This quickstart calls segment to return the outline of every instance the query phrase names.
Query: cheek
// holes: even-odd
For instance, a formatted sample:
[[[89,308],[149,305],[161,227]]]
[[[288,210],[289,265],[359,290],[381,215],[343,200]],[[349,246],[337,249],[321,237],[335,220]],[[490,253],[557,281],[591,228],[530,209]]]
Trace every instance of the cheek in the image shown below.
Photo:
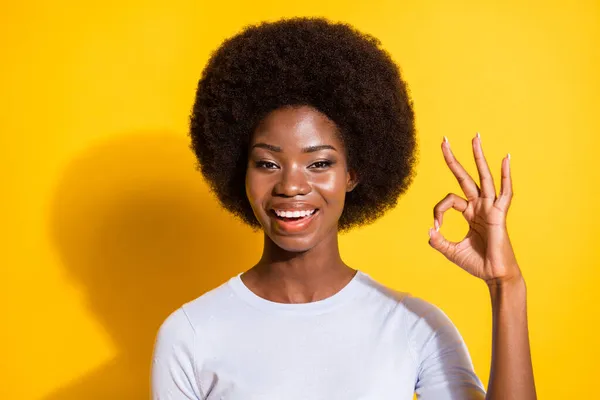
[[[246,174],[245,187],[246,195],[254,214],[259,221],[264,222],[268,217],[265,210],[265,203],[269,201],[273,193],[273,189],[277,179],[273,174],[272,176],[267,174],[261,173],[255,170],[249,169]]]
[[[245,186],[246,194],[251,205],[254,210],[257,205],[257,201],[259,204],[264,196],[261,189],[264,185],[256,174],[252,173],[250,169],[246,175]]]
[[[315,186],[319,188],[319,190],[326,201],[331,205],[338,205],[340,202],[342,206],[345,199],[346,191],[346,175],[343,169],[340,171],[334,171],[334,173],[327,174],[323,174],[315,180]]]

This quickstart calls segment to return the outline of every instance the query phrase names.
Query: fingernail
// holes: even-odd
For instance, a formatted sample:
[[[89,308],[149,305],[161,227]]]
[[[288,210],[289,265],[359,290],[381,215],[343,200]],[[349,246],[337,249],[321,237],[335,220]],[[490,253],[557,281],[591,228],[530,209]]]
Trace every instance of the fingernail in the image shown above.
[[[508,159],[510,163],[511,157],[511,156],[509,152],[508,155]]]
[[[476,135],[481,141],[481,136],[479,132],[478,133],[477,131]]]
[[[444,136],[444,141],[447,143],[449,143],[447,138],[448,137]]]
[[[437,219],[435,219],[434,222],[434,224],[436,232],[438,232],[440,227],[439,223]]]

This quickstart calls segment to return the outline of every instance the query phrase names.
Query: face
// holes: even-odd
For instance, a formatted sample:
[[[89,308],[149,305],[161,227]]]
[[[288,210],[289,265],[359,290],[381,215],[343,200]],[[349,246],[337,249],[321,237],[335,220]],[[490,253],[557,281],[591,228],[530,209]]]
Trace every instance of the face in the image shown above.
[[[270,239],[282,249],[297,252],[309,250],[332,235],[337,235],[338,222],[343,210],[346,193],[356,186],[355,174],[348,170],[346,154],[335,124],[326,116],[310,106],[280,108],[267,115],[256,129],[250,142],[246,181],[246,192],[255,215]]]

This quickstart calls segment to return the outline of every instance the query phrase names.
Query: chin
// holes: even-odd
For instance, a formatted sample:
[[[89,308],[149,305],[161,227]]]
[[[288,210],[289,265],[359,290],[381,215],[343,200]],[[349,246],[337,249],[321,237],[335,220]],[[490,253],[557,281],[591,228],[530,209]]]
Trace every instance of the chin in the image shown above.
[[[316,246],[319,242],[313,235],[293,236],[283,236],[279,234],[274,234],[272,233],[268,235],[271,241],[284,251],[298,253],[306,252]]]

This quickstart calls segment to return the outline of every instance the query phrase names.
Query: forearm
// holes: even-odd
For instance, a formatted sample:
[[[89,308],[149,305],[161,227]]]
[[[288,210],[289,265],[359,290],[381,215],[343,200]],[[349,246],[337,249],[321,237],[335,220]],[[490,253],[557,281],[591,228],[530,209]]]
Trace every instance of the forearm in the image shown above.
[[[509,283],[500,283],[496,282],[488,283],[491,297],[493,318],[492,359],[490,375],[486,400],[508,400],[512,399],[525,400],[537,399],[535,389],[529,342],[526,301],[526,287],[524,279],[520,277]]]

